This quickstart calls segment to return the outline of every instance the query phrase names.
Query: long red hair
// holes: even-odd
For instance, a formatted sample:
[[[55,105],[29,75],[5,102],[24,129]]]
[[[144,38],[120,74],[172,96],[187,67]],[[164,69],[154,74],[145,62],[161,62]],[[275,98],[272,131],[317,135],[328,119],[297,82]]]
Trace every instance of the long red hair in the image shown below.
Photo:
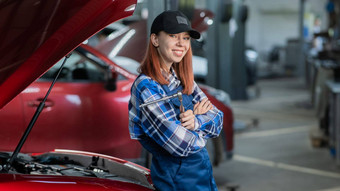
[[[161,67],[162,69],[160,56],[157,50],[153,45],[151,41],[152,40],[149,40],[149,44],[147,48],[147,51],[143,60],[139,68],[139,72],[146,75],[150,77],[154,80],[163,85],[166,84],[168,85],[169,83],[163,76],[161,72]],[[194,78],[192,64],[192,55],[191,44],[186,54],[183,58],[179,63],[175,63],[174,62],[173,67],[177,75],[180,80],[183,87],[183,93],[186,94],[190,95],[191,94],[193,90]]]

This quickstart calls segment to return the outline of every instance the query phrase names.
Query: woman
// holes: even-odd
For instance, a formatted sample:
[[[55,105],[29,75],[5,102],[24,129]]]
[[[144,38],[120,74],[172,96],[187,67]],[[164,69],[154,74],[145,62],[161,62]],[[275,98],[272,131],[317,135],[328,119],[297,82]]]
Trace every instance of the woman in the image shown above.
[[[139,69],[141,74],[136,79],[131,89],[131,98],[129,104],[129,127],[131,139],[138,139],[145,149],[146,149],[153,155],[151,167],[151,177],[157,190],[205,190],[217,190],[216,186],[212,173],[212,168],[205,145],[208,138],[212,138],[218,136],[222,127],[223,113],[212,105],[194,81],[192,67],[192,56],[190,40],[192,37],[196,39],[200,37],[199,33],[191,28],[190,23],[185,15],[178,11],[165,11],[156,17],[152,24],[149,45],[145,58]],[[140,105],[146,103],[177,93],[180,90],[183,94],[183,107],[177,98],[162,101],[142,107]]]

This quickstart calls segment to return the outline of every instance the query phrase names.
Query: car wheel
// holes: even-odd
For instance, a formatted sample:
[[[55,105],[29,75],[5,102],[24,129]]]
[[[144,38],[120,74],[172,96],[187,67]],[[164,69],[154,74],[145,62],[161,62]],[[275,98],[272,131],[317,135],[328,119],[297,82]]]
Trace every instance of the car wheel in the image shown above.
[[[209,154],[209,157],[213,166],[218,166],[223,160],[223,141],[222,136],[219,136],[219,137],[211,139],[208,140],[206,146],[207,149]]]

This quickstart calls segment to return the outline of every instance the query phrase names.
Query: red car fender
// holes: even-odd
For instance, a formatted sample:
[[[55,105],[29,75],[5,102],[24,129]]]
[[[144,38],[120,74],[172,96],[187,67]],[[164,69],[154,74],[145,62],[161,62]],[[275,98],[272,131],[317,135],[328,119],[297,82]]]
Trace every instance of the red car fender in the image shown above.
[[[4,190],[19,191],[23,190],[28,191],[47,191],[45,190],[54,191],[68,190],[77,191],[150,191],[151,189],[138,185],[131,183],[99,178],[80,177],[66,176],[37,175],[11,174],[0,174],[1,189]]]

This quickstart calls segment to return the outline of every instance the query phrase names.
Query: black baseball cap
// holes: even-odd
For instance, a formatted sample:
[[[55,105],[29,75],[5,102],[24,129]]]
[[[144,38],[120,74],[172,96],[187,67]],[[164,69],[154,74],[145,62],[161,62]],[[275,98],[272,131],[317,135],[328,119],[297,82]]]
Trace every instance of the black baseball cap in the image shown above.
[[[199,39],[201,34],[197,31],[191,28],[191,24],[187,17],[181,12],[179,11],[172,11],[168,10],[170,11],[165,11],[158,15],[154,20],[151,27],[151,34],[153,33],[157,34],[161,31],[165,31],[167,33],[171,34],[175,34],[183,32],[188,32],[191,37],[195,39]]]

